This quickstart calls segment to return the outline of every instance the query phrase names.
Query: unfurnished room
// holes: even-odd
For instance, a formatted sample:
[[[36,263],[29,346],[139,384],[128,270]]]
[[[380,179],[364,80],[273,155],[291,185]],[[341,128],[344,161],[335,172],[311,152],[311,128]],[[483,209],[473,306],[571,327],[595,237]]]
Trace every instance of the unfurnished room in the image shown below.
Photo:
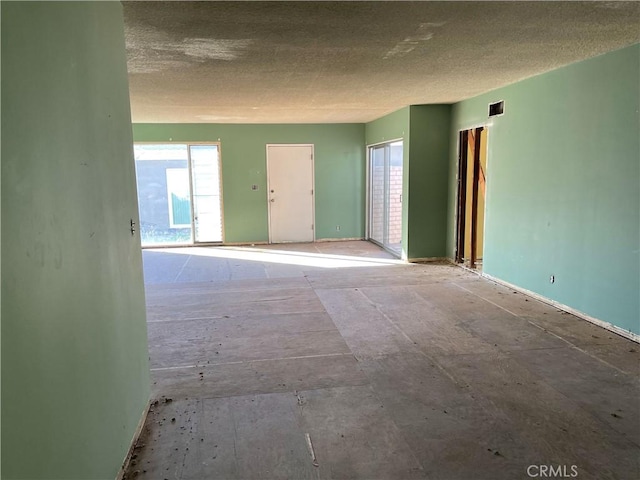
[[[0,478],[8,480],[304,480],[500,480],[557,478],[628,480],[640,478],[640,3],[620,1],[418,1],[182,1],[1,1],[1,309],[1,449]]]

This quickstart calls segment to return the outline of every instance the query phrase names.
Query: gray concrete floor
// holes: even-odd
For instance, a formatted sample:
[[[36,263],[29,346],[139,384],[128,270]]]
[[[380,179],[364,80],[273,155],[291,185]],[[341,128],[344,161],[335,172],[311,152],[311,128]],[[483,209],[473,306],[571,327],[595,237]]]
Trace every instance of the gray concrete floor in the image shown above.
[[[472,480],[526,479],[549,469],[582,479],[640,479],[639,345],[543,303],[493,283],[460,268],[444,264],[400,265],[388,254],[366,241],[246,248],[208,248],[143,251],[147,287],[148,329],[154,401],[126,478],[172,479],[421,479]]]

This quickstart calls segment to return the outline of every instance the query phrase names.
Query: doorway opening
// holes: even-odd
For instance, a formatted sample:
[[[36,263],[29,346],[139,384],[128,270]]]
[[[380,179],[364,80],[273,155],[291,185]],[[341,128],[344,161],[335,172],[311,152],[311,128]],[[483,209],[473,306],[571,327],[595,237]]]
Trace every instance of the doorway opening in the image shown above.
[[[134,151],[140,220],[141,243],[143,247],[206,244],[222,243],[223,239],[222,195],[220,149],[219,143],[195,144],[161,144],[135,143]]]
[[[459,151],[457,181],[457,209],[455,261],[473,269],[482,269],[484,242],[484,229],[486,186],[487,154],[487,128],[483,126],[459,132]]]
[[[402,216],[403,172],[403,140],[369,146],[368,150],[369,166],[368,198],[368,239],[381,246],[396,256],[401,256],[402,250]]]
[[[269,144],[267,148],[268,213],[269,235],[269,243],[294,243],[313,242],[315,238],[314,219],[314,145],[297,145],[293,144],[279,145]]]

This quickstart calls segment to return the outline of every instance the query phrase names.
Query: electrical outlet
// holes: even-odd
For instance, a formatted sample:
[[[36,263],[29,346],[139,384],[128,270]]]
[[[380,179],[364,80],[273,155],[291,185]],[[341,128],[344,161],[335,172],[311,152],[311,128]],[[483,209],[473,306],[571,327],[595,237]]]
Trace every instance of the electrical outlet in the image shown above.
[[[552,285],[555,281],[555,277],[556,276],[552,275],[550,277],[550,283],[552,283]]]
[[[340,227],[341,229],[340,225],[337,225],[336,227],[336,231],[340,231]]]

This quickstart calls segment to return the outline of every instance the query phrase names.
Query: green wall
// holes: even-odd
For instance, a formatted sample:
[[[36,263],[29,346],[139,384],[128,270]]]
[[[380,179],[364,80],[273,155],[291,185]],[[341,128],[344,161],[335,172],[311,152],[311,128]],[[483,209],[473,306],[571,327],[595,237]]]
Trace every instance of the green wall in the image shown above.
[[[449,137],[451,125],[451,105],[418,105],[410,107],[409,183],[408,240],[409,259],[442,258],[446,257],[447,219],[449,156]]]
[[[2,242],[2,333],[2,479],[115,479],[149,398],[149,374],[140,239],[130,233],[129,219],[137,220],[137,210],[122,12],[121,2],[71,2],[67,3],[1,2],[2,78],[1,146]]]
[[[366,124],[365,127],[365,141],[367,145],[386,142],[406,138],[409,133],[410,107],[405,107]]]
[[[449,168],[449,136],[451,121],[451,105],[413,105],[399,110],[367,124],[365,128],[365,143],[369,145],[402,138],[403,142],[403,222],[403,236],[402,240],[403,258],[413,260],[446,256],[448,183],[447,179]]]
[[[454,106],[450,146],[455,147],[457,130],[488,123],[488,152],[484,271],[488,274],[537,293],[628,331],[640,334],[640,160],[639,125],[640,45],[630,47],[565,67],[462,102]],[[453,256],[454,241],[456,148],[450,148],[448,255]],[[505,99],[505,114],[487,121],[487,104]],[[550,283],[550,275],[555,275],[555,283]]]
[[[365,151],[362,142],[364,131],[364,124],[320,124],[282,125],[274,124],[254,125],[232,124],[134,124],[133,129],[135,142],[158,142],[221,141],[225,242],[230,243],[268,242],[266,155],[266,144],[291,143],[314,144],[315,166],[315,197],[316,239],[364,238],[365,200],[364,188],[365,180]],[[259,185],[257,191],[250,189],[253,184]]]

